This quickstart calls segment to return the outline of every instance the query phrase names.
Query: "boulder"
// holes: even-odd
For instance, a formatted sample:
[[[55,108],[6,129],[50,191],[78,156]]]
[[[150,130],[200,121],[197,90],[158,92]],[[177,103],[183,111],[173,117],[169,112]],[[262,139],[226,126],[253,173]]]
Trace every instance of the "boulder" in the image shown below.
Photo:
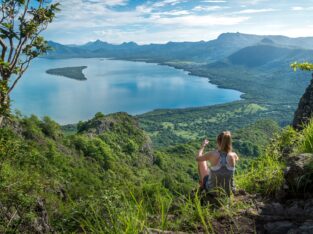
[[[287,232],[295,227],[295,226],[292,222],[288,221],[279,221],[275,222],[267,223],[268,224],[264,225],[264,229],[266,230],[266,233],[272,234],[276,234],[289,233]]]
[[[311,181],[309,177],[313,174],[309,166],[313,161],[313,154],[307,153],[303,153],[305,154],[300,154],[295,156],[291,156],[286,160],[287,164],[287,168],[285,172],[285,179],[287,187],[289,191],[304,192],[308,192],[313,191],[313,181]]]

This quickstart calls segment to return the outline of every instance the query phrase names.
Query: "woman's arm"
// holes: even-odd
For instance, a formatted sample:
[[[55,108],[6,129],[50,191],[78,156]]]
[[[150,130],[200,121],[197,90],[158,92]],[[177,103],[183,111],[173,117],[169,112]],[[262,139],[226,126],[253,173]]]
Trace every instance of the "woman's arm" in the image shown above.
[[[206,139],[205,139],[201,146],[201,147],[196,157],[196,161],[206,161],[208,160],[210,155],[209,154],[209,153],[203,155],[203,153],[205,148],[209,143],[210,142]]]

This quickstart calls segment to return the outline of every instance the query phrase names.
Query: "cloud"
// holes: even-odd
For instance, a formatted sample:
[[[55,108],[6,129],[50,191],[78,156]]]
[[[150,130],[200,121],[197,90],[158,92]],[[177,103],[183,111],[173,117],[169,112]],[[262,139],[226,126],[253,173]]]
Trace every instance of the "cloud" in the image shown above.
[[[168,11],[157,13],[159,15],[163,15],[174,16],[189,15],[190,13],[189,11],[185,10],[171,10],[173,11]]]
[[[269,8],[266,8],[262,9],[247,9],[235,12],[235,14],[249,14],[262,13],[269,12],[278,11],[275,9]]]
[[[45,35],[48,40],[53,40],[65,43],[81,43],[98,39],[104,40],[115,43],[132,40],[141,43],[163,43],[169,41],[190,41],[214,39],[219,34],[223,32],[235,32],[277,34],[282,34],[291,36],[303,34],[305,36],[310,34],[309,29],[313,32],[312,27],[304,27],[304,25],[311,25],[310,18],[310,14],[311,6],[304,6],[306,2],[302,2],[285,4],[284,0],[278,0],[273,3],[265,2],[269,0],[199,0],[195,1],[181,0],[69,0],[52,0],[62,2],[62,10],[57,16],[56,20],[50,25]],[[260,19],[263,15],[267,17],[262,18],[262,24],[260,24]],[[275,10],[276,14],[266,14]],[[301,11],[301,15],[297,13]]]
[[[268,0],[240,0],[240,3],[248,5],[255,5],[260,3],[270,1]]]
[[[219,10],[224,8],[220,6],[199,6],[201,5],[194,7],[193,10],[196,11],[214,11]]]
[[[309,11],[313,10],[313,7],[305,7],[299,6],[295,6],[290,9],[293,11]]]
[[[100,4],[106,5],[108,6],[112,6],[123,5],[127,4],[128,0],[86,0],[84,1],[85,3]],[[71,0],[68,0],[66,1],[71,2]]]
[[[173,6],[183,2],[186,0],[162,0],[164,1],[159,1],[153,4],[152,3],[152,7],[163,7],[169,5]]]
[[[249,17],[232,17],[213,15],[189,15],[191,16],[186,16],[170,18],[163,18],[155,19],[157,23],[167,25],[175,25],[198,27],[214,26],[219,25],[219,26],[226,25],[235,25],[240,23],[249,19]]]
[[[201,2],[208,3],[225,3],[228,1],[222,0],[204,0]]]
[[[296,6],[291,8],[293,9],[291,10],[296,11],[300,11],[305,9],[302,7]]]

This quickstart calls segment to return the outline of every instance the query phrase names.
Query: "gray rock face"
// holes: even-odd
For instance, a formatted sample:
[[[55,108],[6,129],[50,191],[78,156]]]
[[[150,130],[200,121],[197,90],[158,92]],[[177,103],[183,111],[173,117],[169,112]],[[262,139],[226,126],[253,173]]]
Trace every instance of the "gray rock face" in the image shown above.
[[[286,184],[288,187],[290,191],[301,191],[299,192],[306,190],[306,192],[308,192],[313,191],[313,181],[310,182],[306,177],[310,176],[311,172],[308,166],[313,162],[313,154],[305,153],[306,154],[302,154],[294,156],[290,156],[287,160],[287,168],[285,172],[285,176]]]
[[[264,227],[267,233],[275,234],[279,234],[286,233],[294,227],[294,224],[292,222],[288,221],[279,221],[275,222],[267,223]]]
[[[303,126],[307,124],[310,118],[313,117],[313,80],[312,78],[310,85],[307,88],[298,105],[298,107],[295,113],[293,121],[293,126],[294,128],[299,130],[303,129]],[[312,77],[313,79],[313,74],[312,73]]]

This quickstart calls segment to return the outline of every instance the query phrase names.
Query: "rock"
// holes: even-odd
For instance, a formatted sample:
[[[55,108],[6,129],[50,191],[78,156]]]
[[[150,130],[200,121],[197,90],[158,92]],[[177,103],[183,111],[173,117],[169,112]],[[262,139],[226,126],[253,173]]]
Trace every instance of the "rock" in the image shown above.
[[[37,199],[37,203],[35,209],[36,212],[38,216],[33,222],[32,224],[32,228],[34,229],[36,233],[53,233],[52,227],[49,224],[49,220],[47,211],[45,209],[44,205],[44,201],[41,199]]]
[[[312,79],[310,84],[305,91],[305,92],[301,98],[296,111],[294,115],[293,123],[293,127],[296,129],[300,130],[304,128],[302,127],[307,124],[309,120],[313,115],[313,79]],[[312,76],[313,78],[313,73]]]
[[[313,233],[313,220],[309,220],[309,221],[304,222],[299,228],[301,232],[301,233],[305,234],[304,233],[310,234]]]
[[[286,181],[286,183],[290,191],[300,191],[302,187],[313,190],[313,183],[311,186],[305,180],[305,184],[301,184],[301,181],[303,181],[303,176],[307,174],[311,174],[312,173],[308,167],[309,164],[312,163],[313,159],[313,154],[305,153],[304,154],[300,154],[295,156],[288,156],[290,157],[286,160],[287,162],[287,169],[284,176]],[[311,190],[307,190],[307,192],[309,191]]]
[[[285,211],[282,205],[282,204],[275,202],[276,203],[271,203],[266,205],[262,210],[262,215],[273,215],[273,214],[277,216],[280,216],[285,214]]]
[[[264,225],[264,229],[266,230],[266,233],[272,234],[276,234],[289,233],[287,232],[295,227],[295,226],[292,222],[286,221],[276,221],[278,222],[274,222],[268,223]]]
[[[311,200],[307,200],[304,205],[304,214],[308,217],[312,218],[313,220],[313,199],[309,199]]]
[[[300,230],[296,228],[292,229],[291,229],[286,233],[289,234],[301,234]]]
[[[303,215],[304,211],[303,208],[302,208],[296,203],[294,203],[291,207],[286,209],[286,215],[291,216],[299,216]]]

